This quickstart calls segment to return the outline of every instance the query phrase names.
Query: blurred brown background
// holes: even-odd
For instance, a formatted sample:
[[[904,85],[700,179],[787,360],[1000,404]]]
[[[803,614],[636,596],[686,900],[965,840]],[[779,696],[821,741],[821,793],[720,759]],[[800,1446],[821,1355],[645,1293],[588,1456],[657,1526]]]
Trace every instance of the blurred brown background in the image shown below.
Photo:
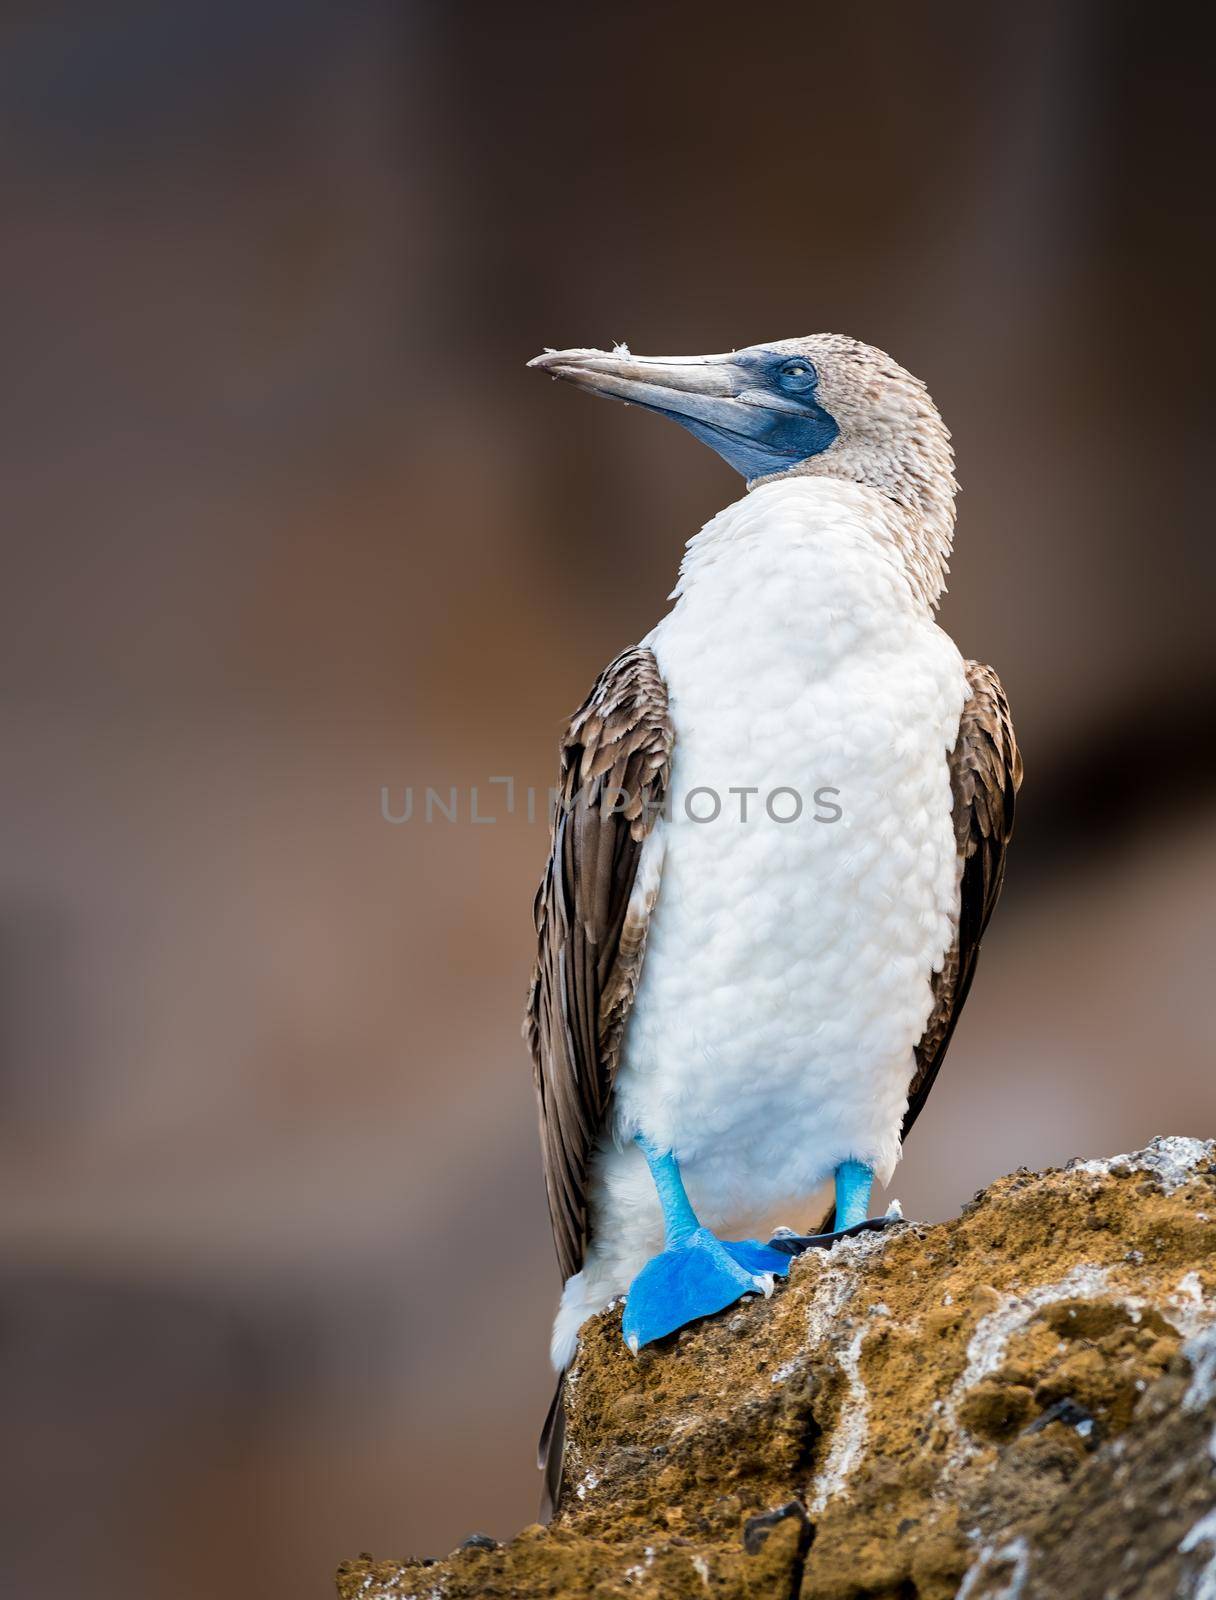
[[[1009,884],[968,1013],[895,1185],[910,1214],[940,1218],[1000,1171],[1138,1146],[1156,1132],[1216,1133],[1211,909],[1216,876],[1212,638],[1210,109],[1203,49],[1166,7],[1091,3],[757,8],[118,0],[10,11],[1,50],[4,312],[3,868],[0,877],[0,1413],[4,1418],[5,1590],[112,1597],[323,1596],[344,1553],[442,1553],[475,1527],[505,1536],[534,1514],[533,1437],[548,1396],[547,1331],[556,1289],[518,1020],[530,959],[529,903],[546,847],[540,822],[469,823],[467,787],[501,813],[495,774],[546,788],[560,724],[600,666],[659,616],[685,539],[742,485],[718,459],[670,424],[544,384],[522,364],[543,346],[628,341],[642,353],[695,353],[828,328],[881,344],[928,381],[955,434],[964,492],[946,627],[1004,675],[1024,742],[1028,774]],[[383,822],[379,791],[459,786],[461,821]]]

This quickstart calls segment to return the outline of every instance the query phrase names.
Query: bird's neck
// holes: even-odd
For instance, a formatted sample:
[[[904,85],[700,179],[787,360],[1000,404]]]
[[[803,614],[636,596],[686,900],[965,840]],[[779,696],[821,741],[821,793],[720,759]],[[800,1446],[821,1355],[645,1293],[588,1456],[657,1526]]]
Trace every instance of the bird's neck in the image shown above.
[[[855,613],[859,605],[875,617],[929,618],[943,586],[945,554],[923,523],[873,488],[846,481],[805,475],[785,477],[754,488],[741,500],[723,509],[688,544],[675,594],[685,606],[724,608],[723,623],[728,626],[731,606],[746,606],[759,594],[796,616],[812,608],[827,615]]]
[[[830,451],[804,461],[784,475],[753,480],[748,486],[751,494],[780,482],[812,481],[855,485],[870,490],[892,509],[876,519],[882,534],[892,538],[900,550],[910,583],[928,607],[935,610],[945,589],[954,532],[956,484],[947,434],[939,425],[939,433],[924,441],[924,449],[877,449],[872,441],[854,447],[842,439]]]

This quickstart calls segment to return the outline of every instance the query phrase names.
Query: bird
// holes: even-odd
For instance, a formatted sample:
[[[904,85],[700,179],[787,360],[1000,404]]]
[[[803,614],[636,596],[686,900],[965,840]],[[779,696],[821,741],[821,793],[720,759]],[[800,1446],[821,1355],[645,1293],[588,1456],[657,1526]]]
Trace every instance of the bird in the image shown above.
[[[584,1321],[623,1296],[622,1335],[633,1352],[776,1283],[797,1253],[892,1223],[899,1209],[870,1216],[871,1185],[887,1184],[934,1083],[971,985],[981,940],[1002,886],[1022,766],[1006,695],[993,668],[965,657],[935,620],[952,552],[957,487],[950,435],[925,385],[883,351],[843,335],[817,334],[698,357],[647,358],[627,348],[547,350],[528,365],[576,388],[669,418],[709,446],[745,479],[746,489],[687,542],[670,608],[647,636],[607,665],[564,730],[547,865],[533,905],[538,950],[523,1022],[536,1087],[547,1199],[563,1285],[550,1348],[559,1383],[540,1442],[548,1511],[558,1500],[564,1432],[563,1383]],[[836,1203],[815,1229],[780,1228],[769,1240],[724,1238],[730,1220],[802,1206],[831,1179]]]

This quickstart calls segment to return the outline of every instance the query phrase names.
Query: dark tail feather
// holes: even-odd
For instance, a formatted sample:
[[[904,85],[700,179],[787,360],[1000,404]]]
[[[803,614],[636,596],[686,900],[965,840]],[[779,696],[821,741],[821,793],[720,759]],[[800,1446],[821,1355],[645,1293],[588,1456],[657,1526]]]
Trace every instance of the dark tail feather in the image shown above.
[[[822,1234],[835,1231],[836,1223],[836,1209],[834,1204],[826,1214],[819,1227],[818,1232]]]
[[[539,1515],[540,1523],[548,1524],[555,1513],[560,1500],[566,1425],[564,1403],[564,1373],[559,1377],[543,1426],[538,1447],[538,1466],[545,1475]]]

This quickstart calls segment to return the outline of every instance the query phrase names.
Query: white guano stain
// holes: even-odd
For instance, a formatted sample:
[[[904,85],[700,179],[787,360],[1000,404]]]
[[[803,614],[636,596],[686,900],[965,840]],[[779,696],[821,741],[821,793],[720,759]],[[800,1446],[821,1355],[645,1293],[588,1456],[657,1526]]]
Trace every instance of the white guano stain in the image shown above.
[[[1182,1402],[1182,1411],[1193,1414],[1204,1409],[1216,1400],[1216,1327],[1209,1326],[1188,1340],[1182,1348],[1182,1353],[1191,1366],[1192,1376]],[[1216,1465],[1216,1427],[1214,1427],[1208,1442],[1209,1455]]]
[[[1180,1280],[1175,1291],[1175,1297],[1180,1300],[1184,1298],[1189,1300],[1192,1304],[1202,1306],[1204,1298],[1202,1281],[1196,1270],[1190,1270]]]
[[[812,1483],[808,1509],[814,1515],[822,1512],[830,1500],[840,1492],[862,1457],[868,1435],[869,1396],[860,1375],[860,1352],[876,1317],[891,1316],[888,1308],[880,1303],[866,1308],[867,1316],[834,1355],[848,1386],[824,1465]],[[856,1290],[855,1268],[859,1260],[883,1250],[883,1235],[871,1233],[840,1241],[833,1248],[807,1313],[808,1344],[812,1347],[832,1340],[841,1313]],[[843,1259],[839,1265],[831,1261],[839,1252]]]
[[[1106,1291],[1110,1269],[1089,1265],[1074,1268],[1060,1280],[1031,1289],[1007,1294],[999,1305],[979,1319],[967,1347],[967,1364],[945,1407],[947,1421],[954,1428],[958,1403],[963,1395],[1000,1366],[1012,1335],[1028,1323],[1044,1308],[1061,1300],[1082,1296],[1095,1299]]]
[[[1107,1176],[1121,1177],[1137,1171],[1149,1172],[1158,1179],[1165,1194],[1169,1194],[1191,1181],[1200,1162],[1216,1160],[1216,1141],[1180,1136],[1158,1136],[1141,1150],[1109,1158],[1079,1161],[1069,1164],[1069,1170]]]
[[[976,1591],[976,1585],[998,1565],[1008,1564],[1010,1571],[1001,1576],[1002,1588],[985,1590],[984,1600],[1018,1600],[1023,1592],[1029,1568],[1030,1552],[1025,1538],[1020,1536],[1007,1544],[984,1551],[966,1575],[956,1595],[956,1600],[969,1600]]]
[[[1216,1508],[1214,1508],[1190,1529],[1178,1546],[1179,1554],[1191,1554],[1201,1545],[1212,1546],[1213,1553],[1200,1571],[1194,1574],[1180,1594],[1185,1593],[1192,1600],[1216,1600]]]
[[[829,1502],[842,1488],[861,1457],[868,1433],[868,1395],[859,1373],[861,1348],[868,1330],[864,1323],[836,1356],[849,1388],[832,1436],[832,1443],[823,1468],[815,1478],[809,1508],[813,1515],[821,1513]]]
[[[974,1453],[975,1448],[957,1420],[957,1410],[964,1394],[1001,1366],[1011,1337],[1049,1306],[1076,1297],[1120,1306],[1135,1320],[1156,1301],[1110,1284],[1111,1268],[1087,1264],[1073,1268],[1056,1282],[1006,1294],[1000,1305],[979,1320],[967,1348],[967,1364],[944,1407],[945,1420],[959,1441],[951,1455],[955,1467]],[[1199,1276],[1194,1271],[1185,1274],[1163,1303],[1179,1332],[1190,1336],[1211,1322],[1214,1308],[1205,1300]]]

